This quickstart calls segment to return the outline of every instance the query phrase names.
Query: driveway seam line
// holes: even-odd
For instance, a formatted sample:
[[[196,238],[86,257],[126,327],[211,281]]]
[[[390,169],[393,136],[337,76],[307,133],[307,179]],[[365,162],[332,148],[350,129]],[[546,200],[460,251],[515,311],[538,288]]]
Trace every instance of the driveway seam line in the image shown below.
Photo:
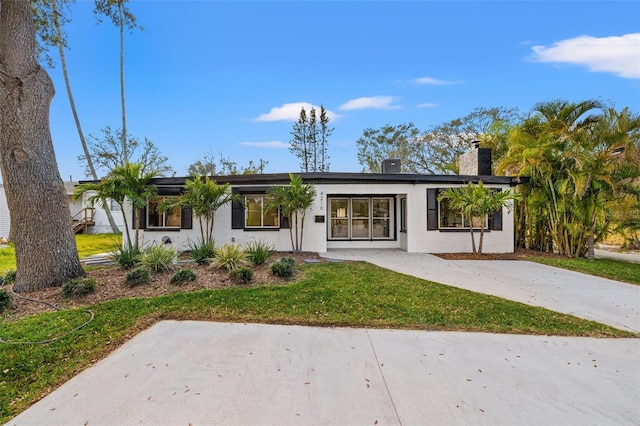
[[[379,371],[387,393],[390,400],[399,425],[403,425],[401,420],[394,401],[389,388],[384,374],[381,368],[381,365],[376,352],[375,348],[368,330],[365,330],[368,339],[377,365]]]

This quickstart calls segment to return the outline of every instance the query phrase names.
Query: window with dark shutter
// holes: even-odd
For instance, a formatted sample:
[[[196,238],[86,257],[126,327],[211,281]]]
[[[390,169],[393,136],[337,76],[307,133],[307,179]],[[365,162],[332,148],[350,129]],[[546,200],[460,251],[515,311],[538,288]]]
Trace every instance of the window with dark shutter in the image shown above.
[[[245,213],[245,209],[243,205],[239,202],[233,200],[231,208],[232,220],[232,229],[243,229],[244,227]]]
[[[192,229],[192,209],[188,207],[182,207],[181,212],[181,229]]]
[[[499,231],[503,230],[503,217],[502,213],[503,209],[499,208],[498,210],[493,213],[490,217],[490,222],[488,227],[490,230],[494,230]],[[499,192],[502,190],[497,188],[492,191]]]
[[[427,188],[427,230],[438,230],[438,202],[437,198],[438,194],[438,188]]]

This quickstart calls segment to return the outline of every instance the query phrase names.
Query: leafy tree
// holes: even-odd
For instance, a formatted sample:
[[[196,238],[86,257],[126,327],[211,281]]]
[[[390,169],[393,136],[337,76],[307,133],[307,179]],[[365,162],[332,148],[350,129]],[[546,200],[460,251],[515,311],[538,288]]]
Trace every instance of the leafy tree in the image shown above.
[[[27,0],[0,0],[0,153],[0,163],[11,220],[12,238],[15,244],[17,270],[14,290],[18,292],[31,291],[60,285],[69,280],[84,275],[79,259],[72,228],[69,221],[70,215],[68,202],[55,158],[49,127],[49,106],[55,90],[48,74],[36,61],[36,28],[31,3]]]
[[[142,163],[128,163],[115,166],[106,177],[97,183],[89,183],[78,185],[74,192],[74,196],[78,197],[87,192],[95,193],[88,199],[92,203],[98,203],[98,205],[106,205],[111,199],[120,206],[124,222],[126,240],[129,250],[139,250],[139,220],[134,220],[135,234],[134,240],[131,239],[125,208],[126,201],[129,200],[133,208],[138,214],[147,205],[147,200],[155,198],[157,192],[155,186],[150,185],[152,179],[159,176],[155,171],[144,170]]]
[[[252,160],[250,160],[247,166],[238,168],[237,163],[232,161],[221,154],[219,154],[219,159],[216,161],[214,154],[210,152],[208,152],[203,155],[203,160],[198,160],[190,165],[189,165],[187,173],[191,176],[212,176],[217,175],[260,174],[264,173],[264,169],[268,165],[268,161],[260,159],[257,164]]]
[[[101,15],[111,19],[112,23],[119,28],[120,50],[120,89],[122,117],[122,130],[120,134],[122,147],[122,156],[124,160],[122,164],[129,162],[129,149],[128,151],[125,98],[124,58],[124,30],[126,26],[130,30],[138,28],[142,29],[135,16],[126,6],[127,0],[95,0],[94,12],[100,24],[102,21]]]
[[[505,206],[511,211],[512,205],[511,201],[519,196],[511,190],[495,191],[490,188],[485,187],[481,180],[476,186],[470,181],[467,186],[456,188],[449,188],[441,193],[438,197],[440,201],[448,200],[452,209],[457,210],[461,213],[469,225],[472,245],[472,253],[482,254],[484,233],[486,228],[486,219],[489,215]],[[474,233],[474,224],[479,223],[480,235],[477,250],[476,247]]]
[[[145,137],[142,145],[138,138],[129,135],[127,139],[128,141],[128,158],[123,151],[121,142],[122,138],[120,129],[112,130],[109,125],[102,130],[103,135],[101,139],[93,135],[90,135],[89,148],[97,169],[109,173],[117,167],[124,165],[128,161],[140,164],[142,174],[151,171],[161,176],[171,172],[172,168],[168,164],[168,158],[162,154],[157,147],[152,141]],[[86,161],[87,156],[78,156],[79,161]],[[90,171],[87,165],[85,172],[88,176]],[[140,148],[140,155],[136,154]]]
[[[419,173],[420,171],[416,169],[414,161],[412,160],[415,156],[416,142],[419,132],[412,122],[395,126],[390,125],[386,125],[379,129],[373,129],[369,128],[364,130],[363,136],[356,141],[358,149],[357,157],[359,162],[363,167],[364,171],[376,173],[380,173],[382,161],[386,159],[395,158],[401,160],[401,173]]]
[[[289,218],[289,229],[293,252],[302,252],[302,247],[304,223],[306,212],[312,205],[316,194],[315,186],[308,184],[304,184],[301,176],[290,173],[290,186],[275,186],[270,188],[266,193],[271,197],[267,208],[280,208],[283,215]]]
[[[366,129],[361,138],[356,141],[358,148],[358,160],[365,171],[377,172],[381,170],[382,159],[397,158],[401,160],[401,172],[406,173],[437,174],[454,174],[458,172],[457,158],[472,147],[472,142],[477,140],[482,141],[483,145],[494,149],[494,156],[501,157],[506,150],[507,131],[521,119],[516,109],[496,108],[477,108],[467,115],[432,127],[422,133],[411,123],[394,126],[386,125],[377,130]]]
[[[413,152],[415,156],[410,160],[415,164],[414,169],[422,173],[447,174],[458,174],[458,157],[472,148],[472,141],[492,141],[496,148],[500,142],[496,139],[500,133],[498,130],[502,129],[502,142],[506,139],[504,128],[508,129],[520,121],[520,115],[517,109],[509,109],[501,107],[495,108],[477,108],[465,116],[434,126],[423,133],[418,139],[418,145]],[[493,156],[501,154],[497,149]]]
[[[207,176],[203,180],[200,176],[196,176],[193,180],[189,179],[186,180],[184,193],[174,201],[162,204],[160,209],[163,211],[171,210],[176,208],[185,207],[191,208],[193,216],[198,218],[200,227],[201,242],[206,245],[212,244],[214,240],[213,237],[215,214],[221,207],[235,201],[240,202],[244,201],[239,194],[233,194],[229,184],[218,184]]]

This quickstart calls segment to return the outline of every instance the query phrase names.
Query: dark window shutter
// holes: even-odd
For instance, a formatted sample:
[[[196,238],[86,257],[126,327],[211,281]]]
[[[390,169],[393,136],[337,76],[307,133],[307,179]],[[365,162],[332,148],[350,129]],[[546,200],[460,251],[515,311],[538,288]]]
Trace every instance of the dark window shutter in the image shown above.
[[[282,214],[282,211],[280,214],[280,228],[282,229],[286,229],[290,228],[289,217]]]
[[[490,217],[489,229],[492,230],[501,231],[503,228],[502,217],[503,219],[502,211],[503,213],[503,208],[501,207],[490,216]],[[502,190],[498,189],[493,189],[494,192],[499,192]]]
[[[233,201],[231,210],[232,214],[232,229],[244,229],[245,211],[244,206],[240,203],[236,201]]]
[[[192,209],[188,207],[182,207],[181,210],[181,229],[192,229]]]
[[[146,205],[143,209],[138,209],[133,206],[132,207],[132,214],[131,229],[136,229],[136,223],[138,223],[138,229],[145,229],[146,227],[145,221],[146,215]]]
[[[438,202],[437,198],[438,194],[438,188],[427,188],[427,230],[438,230]]]

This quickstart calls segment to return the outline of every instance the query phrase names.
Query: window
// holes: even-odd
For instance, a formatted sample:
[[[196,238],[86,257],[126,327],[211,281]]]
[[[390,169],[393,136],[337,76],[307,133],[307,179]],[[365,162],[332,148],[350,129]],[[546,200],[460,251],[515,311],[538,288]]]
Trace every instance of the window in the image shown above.
[[[477,217],[473,218],[471,225],[467,219],[463,218],[459,212],[450,208],[448,200],[438,201],[438,193],[444,189],[436,188],[428,188],[426,192],[427,198],[427,230],[431,231],[435,231],[439,230],[443,231],[470,230],[470,224],[473,228],[480,228],[483,219],[486,225],[486,230],[502,231],[502,208],[483,218]],[[493,189],[498,192],[501,189]]]
[[[406,202],[406,198],[402,198],[400,201],[401,214],[400,223],[400,231],[402,232],[406,232],[407,228],[407,217]]]
[[[279,208],[269,208],[267,207],[269,199],[266,195],[260,194],[256,195],[245,195],[245,227],[250,228],[279,228]]]
[[[113,211],[121,211],[121,207],[116,201],[112,200],[110,200],[109,207],[110,210]]]
[[[179,207],[159,213],[158,208],[163,202],[170,201],[175,201],[178,197],[159,197],[153,200],[149,200],[147,206],[147,228],[181,228],[181,210]]]
[[[339,198],[329,198],[330,211],[329,232],[329,239],[369,240],[374,239],[392,239],[392,206],[393,198],[387,197],[341,197]]]
[[[452,209],[448,199],[445,199],[439,202],[439,218],[440,228],[461,228],[470,229],[469,220],[465,217],[457,210]],[[472,222],[472,226],[475,228],[480,228],[484,219],[480,217],[473,217]]]

